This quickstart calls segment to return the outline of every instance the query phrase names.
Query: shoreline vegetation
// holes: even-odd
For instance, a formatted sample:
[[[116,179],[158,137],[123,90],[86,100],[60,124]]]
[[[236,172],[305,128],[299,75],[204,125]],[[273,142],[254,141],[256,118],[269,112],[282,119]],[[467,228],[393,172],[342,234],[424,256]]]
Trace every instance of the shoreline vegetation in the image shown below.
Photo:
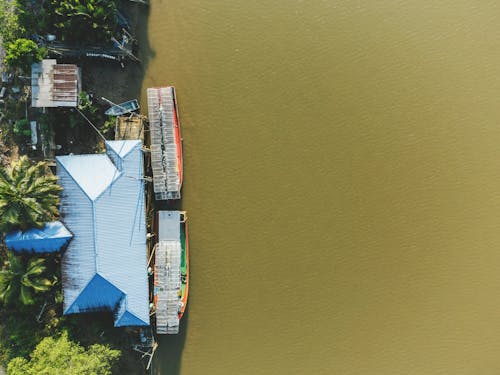
[[[2,239],[11,230],[40,227],[47,221],[58,219],[58,184],[53,174],[53,156],[59,154],[98,152],[103,148],[101,140],[78,111],[82,112],[108,138],[113,139],[115,118],[104,116],[104,109],[110,106],[99,98],[104,97],[115,102],[127,100],[138,93],[142,79],[142,68],[127,53],[135,53],[137,46],[132,35],[138,24],[138,8],[144,5],[122,0],[34,0],[0,0],[0,206]],[[62,315],[61,255],[18,254],[7,250],[3,240],[0,245],[0,374],[5,370],[8,375],[45,373],[50,374],[68,373],[68,362],[74,370],[71,374],[144,374],[144,365],[139,354],[131,349],[138,340],[138,333],[131,329],[114,329],[112,314],[103,313]],[[77,111],[71,108],[31,108],[31,64],[46,58],[57,59],[58,63],[76,64],[82,71],[82,90]],[[103,54],[112,50],[116,52],[117,60],[88,58],[70,53],[60,56],[55,49],[64,45],[80,51],[102,48]],[[38,125],[38,144],[32,144],[31,123],[34,119]],[[55,195],[51,201],[40,199],[48,191],[53,191]],[[119,42],[128,49],[121,55],[116,46]]]

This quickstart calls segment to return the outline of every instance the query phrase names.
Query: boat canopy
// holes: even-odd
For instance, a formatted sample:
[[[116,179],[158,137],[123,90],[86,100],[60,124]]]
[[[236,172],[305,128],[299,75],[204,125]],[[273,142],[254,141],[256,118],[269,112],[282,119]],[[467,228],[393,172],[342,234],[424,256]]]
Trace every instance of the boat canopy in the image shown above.
[[[171,86],[167,87],[153,88],[147,88],[148,110],[150,133],[151,167],[153,172],[153,187],[155,194],[155,199],[160,200],[181,199],[182,173],[183,173],[182,156],[182,148],[180,130],[175,95],[175,89]]]
[[[156,332],[159,334],[175,334],[179,332],[179,310],[181,306],[179,298],[181,287],[181,272],[182,246],[180,238],[181,215],[181,211],[158,211],[159,239],[155,254],[155,274]]]

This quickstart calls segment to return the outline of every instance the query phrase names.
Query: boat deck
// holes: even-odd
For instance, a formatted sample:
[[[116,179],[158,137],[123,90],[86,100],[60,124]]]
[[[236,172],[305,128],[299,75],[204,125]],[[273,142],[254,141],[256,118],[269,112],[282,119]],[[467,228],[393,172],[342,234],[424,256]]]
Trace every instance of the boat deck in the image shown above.
[[[171,240],[165,241],[161,240],[158,244],[155,255],[155,272],[156,328],[157,334],[175,334],[179,332],[179,296],[181,285],[180,271],[181,261],[181,245],[180,241]]]
[[[158,241],[155,251],[154,294],[156,322],[156,334],[175,334],[179,332],[180,311],[183,305],[181,298],[183,290],[182,278],[182,272],[186,270],[186,259],[183,259],[183,252],[184,236],[181,232],[181,223],[184,217],[185,213],[180,211],[158,211]]]
[[[182,153],[177,111],[175,101],[175,92],[173,87],[164,87],[160,88],[148,88],[147,92],[150,133],[151,164],[153,172],[153,187],[156,200],[170,200],[182,198],[180,193],[182,182]]]

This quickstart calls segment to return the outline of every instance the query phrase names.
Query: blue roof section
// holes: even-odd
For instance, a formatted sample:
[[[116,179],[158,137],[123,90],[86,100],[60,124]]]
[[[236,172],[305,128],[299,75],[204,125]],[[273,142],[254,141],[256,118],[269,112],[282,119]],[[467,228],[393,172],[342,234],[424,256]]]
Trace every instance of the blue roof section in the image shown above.
[[[122,326],[143,326],[145,325],[143,321],[132,314],[129,311],[125,310],[123,314],[115,320],[115,326],[119,327]]]
[[[26,252],[45,253],[57,252],[71,240],[72,235],[61,222],[57,221],[45,223],[42,229],[35,228],[25,231],[14,231],[6,235],[5,240],[6,246],[10,249],[17,252],[26,251]]]
[[[75,237],[62,258],[64,305],[64,314],[97,311],[111,311],[115,313],[115,326],[133,325],[138,326],[149,325],[149,309],[146,246],[145,196],[144,194],[142,145],[141,141],[109,141],[105,143],[109,154],[56,157],[59,182],[63,188],[60,211],[65,223]]]

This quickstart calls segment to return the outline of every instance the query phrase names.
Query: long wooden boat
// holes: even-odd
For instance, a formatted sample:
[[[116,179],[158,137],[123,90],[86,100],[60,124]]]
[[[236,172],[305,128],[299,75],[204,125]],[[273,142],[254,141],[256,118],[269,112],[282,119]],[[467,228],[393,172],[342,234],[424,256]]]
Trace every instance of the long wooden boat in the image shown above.
[[[139,109],[140,108],[137,99],[135,99],[114,105],[107,110],[105,111],[105,115],[116,116],[122,115],[133,112]]]
[[[181,198],[181,190],[183,179],[183,170],[182,139],[180,127],[179,115],[175,88],[171,86],[166,87],[152,88],[147,88],[148,110],[150,133],[151,162],[153,173],[153,186],[156,200],[173,200]]]
[[[187,217],[184,211],[184,217],[181,223],[181,246],[182,250],[181,257],[181,297],[180,295],[181,304],[178,315],[181,320],[187,307],[188,296],[189,292],[189,247],[188,228]]]
[[[189,290],[189,249],[187,223],[187,216],[185,211],[158,211],[158,242],[155,248],[154,294],[156,324],[156,334],[178,334],[180,321],[186,310]]]

